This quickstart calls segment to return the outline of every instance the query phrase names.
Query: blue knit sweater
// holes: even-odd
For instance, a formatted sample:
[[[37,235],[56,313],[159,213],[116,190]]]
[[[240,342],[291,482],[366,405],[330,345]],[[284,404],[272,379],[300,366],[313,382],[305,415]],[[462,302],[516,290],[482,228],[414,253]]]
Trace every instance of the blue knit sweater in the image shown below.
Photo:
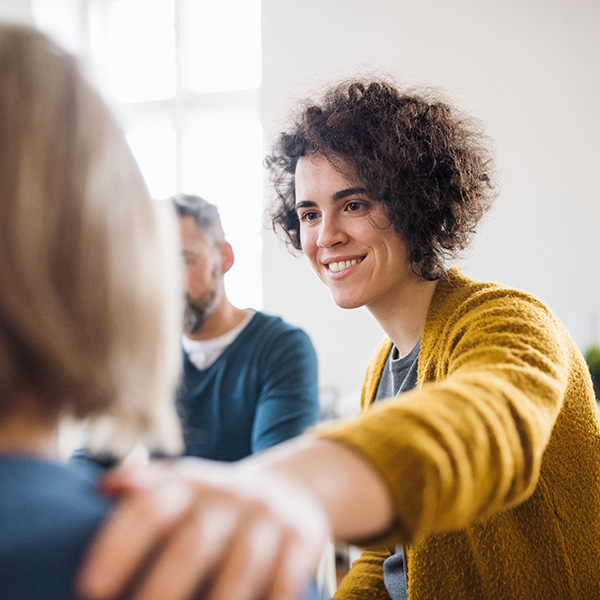
[[[204,370],[198,370],[184,353],[182,379],[178,393],[178,408],[183,424],[186,454],[222,461],[234,461],[298,435],[317,421],[319,415],[317,358],[310,339],[304,331],[285,322],[281,318],[257,312],[249,323],[214,363]]]

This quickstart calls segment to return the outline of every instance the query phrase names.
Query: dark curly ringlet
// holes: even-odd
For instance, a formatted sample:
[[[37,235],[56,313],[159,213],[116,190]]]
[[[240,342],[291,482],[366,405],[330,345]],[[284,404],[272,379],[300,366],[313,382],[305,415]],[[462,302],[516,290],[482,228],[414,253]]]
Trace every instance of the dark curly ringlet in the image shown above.
[[[383,204],[387,215],[396,232],[402,235],[408,246],[414,272],[429,280],[437,279],[444,273],[446,261],[459,255],[468,245],[482,216],[491,205],[494,196],[493,165],[486,138],[477,122],[461,114],[431,90],[413,91],[399,89],[388,81],[351,80],[335,85],[318,101],[307,101],[301,105],[289,130],[278,135],[272,153],[264,159],[277,195],[268,213],[274,231],[283,233],[284,240],[294,249],[301,250],[299,221],[295,209],[295,168],[300,157],[318,153],[328,158],[337,169],[343,164],[364,186],[369,197]]]

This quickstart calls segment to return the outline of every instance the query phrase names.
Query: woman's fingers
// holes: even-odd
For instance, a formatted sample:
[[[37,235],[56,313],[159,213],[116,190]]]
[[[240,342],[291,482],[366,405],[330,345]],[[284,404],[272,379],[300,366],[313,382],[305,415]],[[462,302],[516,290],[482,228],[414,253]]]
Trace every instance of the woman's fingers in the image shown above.
[[[325,543],[314,540],[310,547],[312,551],[308,551],[306,543],[299,544],[296,540],[290,540],[282,553],[273,577],[269,595],[265,595],[265,600],[296,600],[301,597],[301,593],[308,587],[309,576],[314,576],[317,568],[315,556],[321,557]]]
[[[83,564],[78,583],[78,589],[83,597],[98,600],[113,598],[128,585],[152,552],[155,552],[164,537],[191,508],[193,500],[192,490],[183,482],[165,479],[162,484],[152,487],[145,486],[143,491],[130,492],[118,505],[91,545]]]
[[[198,461],[182,461],[165,466],[152,465],[144,470],[128,469],[118,472],[106,481],[106,489],[121,495],[117,508],[92,545],[81,573],[79,589],[83,597],[92,600],[108,600],[126,591],[134,600],[191,600],[201,591],[206,600],[297,600],[299,592],[314,573],[328,533],[328,523],[321,508],[311,495],[283,477],[264,473],[259,477],[240,468]]]
[[[277,524],[265,518],[259,517],[250,517],[238,530],[232,541],[229,552],[223,558],[210,591],[206,596],[207,600],[223,600],[233,598],[240,600],[251,600],[264,597],[266,591],[270,586],[272,578],[273,565],[277,561],[281,543],[281,531]]]
[[[193,510],[169,535],[160,551],[156,555],[146,576],[134,595],[135,600],[162,600],[167,599],[182,600],[195,597],[200,588],[207,586],[217,565],[222,562],[229,551],[230,541],[239,525],[240,510],[229,504],[219,505],[200,501],[200,505]]]
[[[284,477],[267,476],[263,473],[261,489],[261,495],[252,499],[250,492],[244,496],[248,511],[243,518],[244,525],[240,528],[232,541],[232,550],[220,567],[214,587],[206,600],[227,600],[234,598],[244,600],[298,600],[308,581],[315,573],[328,536],[328,526],[322,510],[311,496]]]

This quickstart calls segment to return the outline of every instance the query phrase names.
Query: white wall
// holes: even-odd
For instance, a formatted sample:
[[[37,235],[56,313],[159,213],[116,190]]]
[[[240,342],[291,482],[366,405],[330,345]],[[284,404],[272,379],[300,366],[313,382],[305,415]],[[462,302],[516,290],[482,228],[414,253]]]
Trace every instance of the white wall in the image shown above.
[[[495,143],[501,193],[491,214],[486,218],[469,256],[460,264],[467,275],[509,283],[531,291],[546,301],[569,327],[581,346],[597,338],[597,316],[600,311],[600,194],[597,187],[600,158],[600,2],[594,0],[308,0],[263,0],[264,77],[263,86],[264,120],[268,135],[278,132],[277,122],[297,97],[329,80],[351,75],[364,68],[388,72],[408,83],[441,86],[458,105],[482,120]],[[367,312],[338,310],[303,259],[292,258],[268,231],[265,235],[264,284],[265,309],[280,313],[304,327],[313,338],[320,358],[322,386],[338,388],[349,410],[355,409],[365,364],[382,332]]]

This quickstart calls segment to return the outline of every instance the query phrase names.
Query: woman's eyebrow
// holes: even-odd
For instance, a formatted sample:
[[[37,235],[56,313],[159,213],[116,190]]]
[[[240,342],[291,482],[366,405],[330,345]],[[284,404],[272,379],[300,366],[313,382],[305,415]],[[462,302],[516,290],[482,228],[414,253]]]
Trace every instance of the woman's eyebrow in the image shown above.
[[[332,196],[332,201],[338,201],[347,197],[358,194],[366,193],[366,189],[363,187],[352,187],[335,192]],[[312,207],[316,206],[315,202],[308,200],[303,200],[305,201],[300,201],[295,204],[295,209],[297,210],[301,208]]]
[[[348,188],[334,193],[332,197],[333,201],[337,201],[346,197],[362,193],[366,193],[366,189],[363,187],[354,187]]]
[[[300,201],[295,204],[295,210],[302,209],[300,208],[312,207],[317,206],[315,202],[308,200],[304,200],[306,201]]]

